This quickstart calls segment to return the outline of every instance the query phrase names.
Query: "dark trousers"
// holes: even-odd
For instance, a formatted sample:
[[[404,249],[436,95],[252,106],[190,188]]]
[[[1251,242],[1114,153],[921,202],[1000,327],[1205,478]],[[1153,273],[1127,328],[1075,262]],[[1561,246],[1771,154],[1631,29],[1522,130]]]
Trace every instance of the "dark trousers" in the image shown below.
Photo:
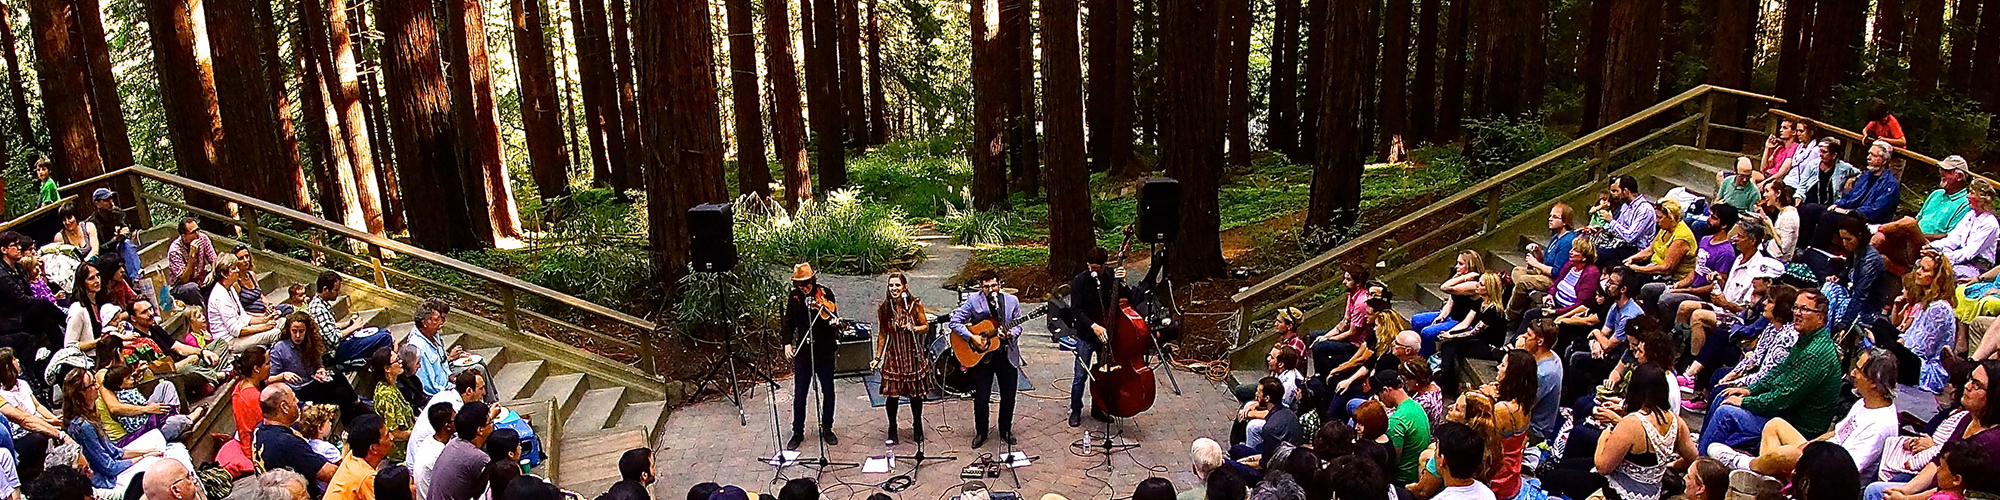
[[[1070,408],[1072,412],[1079,412],[1083,407],[1083,399],[1086,392],[1086,382],[1089,380],[1093,359],[1097,357],[1096,347],[1089,342],[1079,338],[1075,351],[1075,363],[1070,391]],[[1080,335],[1094,335],[1086,330]]]
[[[355,417],[370,411],[368,407],[360,402],[355,391],[345,376],[335,375],[324,381],[313,380],[295,390],[298,401],[338,405],[342,424],[349,422]]]
[[[14,439],[14,449],[19,459],[16,467],[21,484],[27,484],[37,478],[44,468],[51,440],[49,436],[35,432],[28,432],[22,436]]]
[[[831,432],[835,401],[832,384],[834,368],[833,363],[835,351],[833,341],[811,343],[801,350],[793,360],[794,386],[792,433],[797,436],[802,433],[806,408],[813,382],[817,378],[821,407],[818,419],[823,432]]]
[[[197,282],[195,283],[186,283],[174,286],[170,290],[170,295],[175,299],[183,303],[190,305],[200,305],[205,306],[206,296],[206,287]]]
[[[970,369],[974,386],[973,399],[975,427],[978,434],[984,435],[989,427],[989,407],[991,394],[994,386],[998,385],[1001,393],[999,407],[1000,420],[999,431],[1004,435],[1011,434],[1012,417],[1016,398],[1018,374],[1019,368],[1012,365],[1004,353],[995,352]],[[830,401],[827,408],[831,409]]]
[[[1358,345],[1345,341],[1326,341],[1314,343],[1310,347],[1313,366],[1316,373],[1316,378],[1328,383],[1337,383],[1338,381],[1326,381],[1332,369],[1348,361],[1359,349]]]
[[[1439,343],[1439,353],[1441,364],[1436,379],[1446,400],[1455,400],[1460,392],[1462,381],[1461,365],[1463,358],[1470,358],[1495,361],[1499,360],[1503,352],[1482,340],[1475,338],[1446,339]]]
[[[1602,383],[1616,366],[1622,355],[1623,347],[1610,351],[1602,358],[1594,358],[1587,349],[1570,355],[1564,377],[1563,402],[1572,402],[1582,397],[1595,395],[1594,388]]]

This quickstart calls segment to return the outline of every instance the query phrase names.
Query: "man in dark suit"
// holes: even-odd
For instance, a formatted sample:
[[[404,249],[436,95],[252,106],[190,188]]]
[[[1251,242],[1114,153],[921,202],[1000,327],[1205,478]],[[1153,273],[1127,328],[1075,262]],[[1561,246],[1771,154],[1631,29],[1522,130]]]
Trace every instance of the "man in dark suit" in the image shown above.
[[[1116,305],[1113,300],[1113,287],[1117,287],[1117,297],[1132,298],[1132,288],[1124,285],[1125,271],[1122,267],[1106,273],[1107,251],[1094,246],[1086,254],[1087,269],[1074,277],[1070,284],[1071,321],[1078,341],[1075,351],[1076,361],[1070,394],[1071,410],[1068,423],[1072,427],[1080,426],[1086,384],[1095,354],[1108,340],[1116,315],[1107,316]],[[1109,417],[1093,407],[1091,416],[1101,421],[1109,421]]]
[[[793,362],[795,388],[791,437],[786,449],[797,449],[803,442],[803,420],[812,382],[818,380],[821,403],[820,432],[822,440],[830,445],[838,445],[838,440],[832,430],[835,400],[832,383],[840,318],[825,319],[818,301],[835,302],[834,292],[816,282],[816,276],[810,264],[801,263],[795,266],[793,281],[794,287],[789,294],[783,318],[784,330],[790,342],[786,347],[786,357]]]
[[[1001,390],[999,431],[1001,439],[1011,445],[1016,443],[1011,427],[1021,360],[1017,340],[1022,331],[1019,325],[997,333],[1005,354],[1004,359],[996,353],[983,357],[975,366],[970,367],[971,381],[974,387],[973,401],[976,432],[972,447],[981,447],[987,440],[989,399],[993,385],[997,382]],[[978,293],[961,304],[951,315],[949,325],[952,332],[969,341],[974,337],[967,327],[990,318],[1003,325],[1021,316],[1018,297],[1003,291],[997,273],[989,269],[979,273],[977,277],[980,287]]]

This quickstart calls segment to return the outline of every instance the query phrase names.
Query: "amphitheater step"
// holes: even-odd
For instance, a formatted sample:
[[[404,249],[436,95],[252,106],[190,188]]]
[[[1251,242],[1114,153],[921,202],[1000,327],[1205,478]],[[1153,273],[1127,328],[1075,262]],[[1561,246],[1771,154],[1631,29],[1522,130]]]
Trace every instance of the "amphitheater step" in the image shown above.
[[[557,408],[555,418],[559,418],[573,409],[579,397],[583,395],[582,386],[585,376],[579,373],[565,374],[548,376],[542,381],[533,393],[532,399],[553,401]]]
[[[496,398],[503,401],[514,400],[528,394],[532,394],[529,390],[533,383],[546,372],[545,362],[541,360],[525,360],[508,363],[496,370],[489,385],[490,390],[495,391]]]
[[[615,426],[619,428],[642,428],[651,436],[656,432],[667,413],[668,403],[664,401],[649,401],[625,405],[623,412]]]
[[[585,432],[604,428],[611,422],[614,415],[620,407],[625,390],[622,386],[587,391],[576,404],[564,423],[564,430],[574,432]]]

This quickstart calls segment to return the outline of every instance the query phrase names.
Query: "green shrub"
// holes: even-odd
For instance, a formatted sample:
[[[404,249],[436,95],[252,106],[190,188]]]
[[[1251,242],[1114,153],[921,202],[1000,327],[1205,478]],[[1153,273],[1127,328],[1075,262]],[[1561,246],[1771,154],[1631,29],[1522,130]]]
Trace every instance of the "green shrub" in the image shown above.
[[[949,135],[902,140],[880,146],[868,154],[854,159],[849,164],[849,184],[868,200],[900,207],[906,215],[922,218],[940,217],[948,214],[948,207],[968,205],[966,195],[958,187],[970,185],[971,168],[965,157],[957,151],[957,140]]]
[[[903,222],[899,208],[864,202],[855,190],[845,189],[832,192],[801,206],[797,214],[788,216],[780,211],[767,215],[738,212],[736,240],[744,261],[754,260],[784,266],[799,262],[809,262],[818,270],[840,274],[873,274],[886,271],[894,264],[917,258],[922,253],[912,231]]]
[[[1562,132],[1547,125],[1543,115],[1537,113],[1526,115],[1475,119],[1469,120],[1467,132],[1470,139],[1466,149],[1469,153],[1471,170],[1474,175],[1483,177],[1497,174],[1544,153],[1551,151],[1569,142],[1571,138]]]
[[[748,314],[754,323],[772,327],[779,325],[788,286],[785,267],[755,260],[748,260],[740,263],[734,270],[724,273],[688,273],[679,280],[681,295],[673,310],[683,329],[714,328],[719,321],[734,318],[739,314]]]
[[[1002,246],[977,249],[974,254],[974,261],[996,267],[1035,266],[1047,264],[1049,257],[1049,248],[1041,246]]]
[[[1027,238],[1035,234],[1037,219],[1032,219],[1020,211],[1008,210],[982,211],[969,209],[961,210],[949,206],[947,213],[936,221],[936,230],[952,235],[954,243],[971,245],[984,244],[1004,244]],[[1041,212],[1046,216],[1046,205]],[[1045,216],[1038,220],[1046,221]]]

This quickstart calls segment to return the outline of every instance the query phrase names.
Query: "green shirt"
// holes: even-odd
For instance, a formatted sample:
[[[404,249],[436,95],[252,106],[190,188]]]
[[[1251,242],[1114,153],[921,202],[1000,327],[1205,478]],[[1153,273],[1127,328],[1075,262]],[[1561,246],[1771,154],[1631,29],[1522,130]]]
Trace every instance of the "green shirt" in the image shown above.
[[[1717,189],[1716,196],[1718,202],[1733,206],[1744,213],[1750,211],[1752,206],[1761,196],[1757,184],[1753,183],[1738,187],[1735,176],[1731,175],[1723,177],[1721,182]]]
[[[378,382],[373,393],[374,410],[383,420],[383,430],[409,432],[414,426],[414,411],[391,381]],[[397,441],[388,458],[401,461],[406,450],[407,440]]]
[[[1961,189],[1956,193],[1948,194],[1941,188],[1929,194],[1916,217],[1921,231],[1926,234],[1946,234],[1970,211],[1967,196],[1969,189]]]
[[[54,203],[60,200],[61,196],[56,182],[51,178],[43,181],[40,186],[39,191],[39,205],[46,205]]]
[[[1804,436],[1820,436],[1844,411],[1841,401],[1842,369],[1838,351],[1826,327],[1810,333],[1803,333],[1789,354],[1769,373],[1748,388],[1750,394],[1742,399],[1742,408],[1760,416],[1785,418]]]
[[[1398,405],[1390,416],[1387,431],[1397,464],[1397,484],[1415,483],[1419,478],[1420,456],[1431,441],[1431,426],[1427,415],[1421,405],[1413,398],[1409,398]]]

